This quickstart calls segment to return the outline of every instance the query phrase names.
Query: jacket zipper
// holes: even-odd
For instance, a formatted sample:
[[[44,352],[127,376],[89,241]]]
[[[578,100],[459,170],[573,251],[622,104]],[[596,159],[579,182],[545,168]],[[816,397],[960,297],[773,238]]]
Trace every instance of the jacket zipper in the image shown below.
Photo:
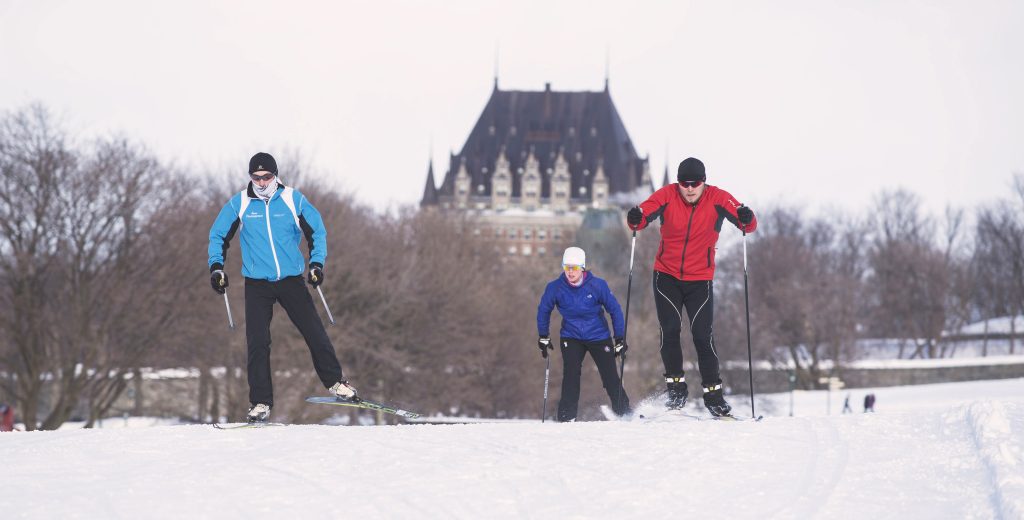
[[[281,275],[280,266],[273,241],[273,237],[271,229],[271,225],[269,207],[270,201],[269,199],[265,201],[265,214],[268,234],[268,238],[275,264],[277,275],[277,280],[281,280]]]
[[[687,229],[684,241],[684,245],[681,257],[680,274],[680,279],[682,282],[684,275],[685,257],[692,225],[692,220],[696,210],[696,204],[691,205],[691,213],[688,222]],[[685,201],[684,199],[684,204],[688,204]]]

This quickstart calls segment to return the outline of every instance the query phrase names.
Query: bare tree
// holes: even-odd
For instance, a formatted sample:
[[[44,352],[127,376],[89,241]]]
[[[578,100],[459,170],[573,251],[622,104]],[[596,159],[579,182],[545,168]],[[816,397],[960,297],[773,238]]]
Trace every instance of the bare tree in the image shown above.
[[[905,353],[902,345],[909,343],[914,346],[908,357],[934,358],[940,356],[939,343],[947,326],[947,311],[959,261],[952,253],[953,235],[947,234],[947,247],[942,249],[934,245],[932,227],[921,211],[919,199],[907,191],[884,192],[878,200],[871,219],[874,232],[869,259],[871,271],[867,288],[872,296],[870,331],[880,337],[897,338],[901,344],[899,358]],[[955,217],[950,228],[955,232],[956,222]]]
[[[833,374],[824,361],[838,362],[849,357],[857,337],[858,310],[862,308],[862,279],[864,271],[862,232],[856,222],[837,222],[808,217],[796,208],[774,208],[761,213],[758,233],[752,237],[749,254],[758,260],[750,264],[750,277],[753,281],[750,291],[752,327],[756,332],[758,356],[785,365],[794,364],[799,385],[808,388],[815,387],[820,377]],[[744,330],[742,298],[730,297],[734,303],[727,316],[729,329]],[[741,286],[731,292],[743,291]]]
[[[1000,201],[990,208],[982,208],[978,213],[973,261],[974,271],[978,281],[978,306],[986,318],[1009,315],[1014,316],[1024,314],[1024,174],[1016,174],[1013,178],[1013,189],[1009,198]],[[1016,330],[1012,327],[1016,320],[1011,319],[1010,352],[1014,352]]]
[[[160,178],[162,172],[158,164],[141,149],[122,140],[100,141],[90,148],[74,149],[66,146],[43,108],[33,107],[4,119],[1,149],[4,181],[19,188],[0,195],[0,218],[4,219],[2,241],[12,254],[2,263],[3,289],[15,311],[14,319],[3,327],[24,363],[16,365],[17,397],[27,428],[54,429],[71,417],[83,397],[87,403],[88,427],[111,406],[128,385],[126,376],[146,356],[152,336],[166,324],[171,312],[165,304],[173,285],[151,294],[137,289],[159,271],[160,245],[157,234],[146,228],[148,221],[169,199]],[[53,392],[50,401],[43,404],[42,379],[52,379]],[[49,412],[41,422],[36,415],[44,406]]]
[[[59,251],[58,234],[54,232],[62,218],[55,210],[62,180],[75,174],[78,167],[76,154],[71,150],[66,136],[51,124],[51,117],[43,106],[36,105],[5,115],[0,121],[0,180],[7,189],[0,190],[0,299],[0,329],[3,341],[0,345],[0,354],[9,373],[0,382],[18,405],[27,428],[34,429],[37,422],[36,412],[43,397],[44,377],[51,368],[48,349],[54,340],[50,326],[56,317],[48,313],[48,305],[56,295],[46,293],[47,280],[56,270]]]

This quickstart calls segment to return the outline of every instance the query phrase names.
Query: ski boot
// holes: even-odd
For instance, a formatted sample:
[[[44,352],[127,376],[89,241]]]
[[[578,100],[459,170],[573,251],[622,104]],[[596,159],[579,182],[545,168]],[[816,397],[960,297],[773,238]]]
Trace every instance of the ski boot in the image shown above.
[[[357,402],[360,400],[354,387],[349,384],[345,379],[334,384],[329,390],[333,396],[340,400],[353,402]]]
[[[687,385],[683,374],[673,375],[665,374],[665,378],[667,386],[667,394],[666,407],[670,410],[677,410],[681,409],[685,406],[688,396]]]
[[[717,417],[730,416],[731,406],[725,401],[723,393],[723,386],[720,380],[719,382],[709,385],[703,387],[703,395],[704,403],[706,407],[712,415]]]
[[[250,408],[246,417],[248,423],[265,423],[269,415],[271,408],[270,406],[262,403],[257,403]]]

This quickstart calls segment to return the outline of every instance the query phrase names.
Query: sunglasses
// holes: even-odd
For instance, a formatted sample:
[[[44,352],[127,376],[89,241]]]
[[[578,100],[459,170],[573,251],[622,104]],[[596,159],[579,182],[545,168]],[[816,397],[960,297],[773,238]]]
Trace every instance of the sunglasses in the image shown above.
[[[273,173],[268,173],[264,175],[258,175],[254,173],[250,173],[251,179],[255,181],[268,181],[274,178],[277,175]]]
[[[682,181],[679,183],[682,187],[689,188],[696,188],[702,185],[704,181]]]
[[[574,272],[583,271],[584,267],[583,266],[575,265],[563,265],[563,270],[567,272]]]

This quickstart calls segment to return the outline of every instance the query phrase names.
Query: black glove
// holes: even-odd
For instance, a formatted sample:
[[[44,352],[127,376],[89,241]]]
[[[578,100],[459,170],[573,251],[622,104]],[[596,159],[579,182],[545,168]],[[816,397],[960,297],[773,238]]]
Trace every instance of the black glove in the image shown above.
[[[627,216],[627,222],[630,226],[635,228],[641,224],[643,220],[643,215],[642,210],[638,207],[633,207],[628,211]]]
[[[616,337],[614,341],[614,350],[615,356],[624,355],[629,348],[624,338]]]
[[[752,210],[748,206],[742,205],[737,208],[737,215],[739,222],[745,226],[749,224],[753,221],[754,215]]]
[[[216,263],[211,266],[211,285],[214,291],[220,294],[224,294],[229,284],[227,275],[223,270],[223,265],[219,263]]]
[[[540,336],[538,340],[538,348],[540,349],[543,358],[548,358],[548,350],[553,349],[549,336]]]
[[[322,267],[323,267],[320,263],[314,262],[310,263],[307,282],[315,288],[322,284],[323,280],[323,274]]]

